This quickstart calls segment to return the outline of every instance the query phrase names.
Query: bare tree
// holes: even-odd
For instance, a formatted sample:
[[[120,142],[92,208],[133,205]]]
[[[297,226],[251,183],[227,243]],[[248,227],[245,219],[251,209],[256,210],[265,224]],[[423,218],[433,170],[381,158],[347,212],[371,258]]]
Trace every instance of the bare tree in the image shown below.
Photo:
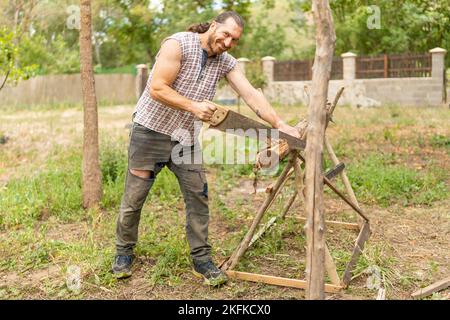
[[[84,133],[82,174],[83,178],[82,186],[83,190],[83,207],[88,208],[98,206],[102,196],[101,173],[99,159],[98,122],[97,103],[95,89],[95,82],[92,63],[92,31],[91,4],[91,0],[80,0],[80,24],[81,28],[80,33],[80,52],[81,74],[82,87],[84,111]]]
[[[324,299],[325,257],[325,226],[323,212],[323,155],[324,137],[326,125],[326,105],[332,62],[336,39],[331,11],[328,0],[313,0],[312,6],[316,30],[316,47],[312,81],[308,120],[309,124],[307,136],[305,174],[305,204],[307,216],[306,232],[307,236],[307,250],[306,279],[307,283],[306,294],[306,299]]]

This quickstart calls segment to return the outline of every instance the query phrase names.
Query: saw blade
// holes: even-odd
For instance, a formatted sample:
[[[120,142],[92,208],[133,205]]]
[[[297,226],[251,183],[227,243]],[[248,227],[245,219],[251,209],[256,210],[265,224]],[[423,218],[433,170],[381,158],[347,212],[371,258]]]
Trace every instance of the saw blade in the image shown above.
[[[286,140],[290,149],[297,149],[304,150],[307,141],[298,139],[281,131],[277,129],[272,128],[262,123],[247,117],[231,110],[227,110],[227,113],[224,119],[217,124],[210,123],[209,128],[215,129],[226,132],[242,136],[247,136],[252,137],[246,131],[249,129],[261,130],[265,130],[264,134],[267,138],[278,139],[282,139]],[[259,137],[261,137],[260,132],[257,132]]]

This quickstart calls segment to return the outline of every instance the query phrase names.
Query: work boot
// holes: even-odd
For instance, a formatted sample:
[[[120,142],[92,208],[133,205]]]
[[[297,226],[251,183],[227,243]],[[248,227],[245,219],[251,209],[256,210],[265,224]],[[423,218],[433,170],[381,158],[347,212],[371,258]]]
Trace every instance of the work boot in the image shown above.
[[[204,284],[209,286],[213,286],[213,287],[221,285],[227,282],[228,278],[226,274],[221,270],[217,268],[211,260],[204,262],[194,261],[193,260],[193,265],[194,268],[193,273],[198,277],[202,277],[204,280]]]
[[[121,279],[130,277],[132,274],[131,267],[134,259],[134,255],[117,255],[113,263],[112,268],[112,272],[115,278]]]

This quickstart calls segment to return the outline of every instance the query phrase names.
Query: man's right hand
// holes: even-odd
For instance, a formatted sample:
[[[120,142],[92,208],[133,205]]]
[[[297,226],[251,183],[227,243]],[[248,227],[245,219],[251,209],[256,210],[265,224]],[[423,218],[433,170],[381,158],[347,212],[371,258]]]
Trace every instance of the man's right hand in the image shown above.
[[[214,113],[217,109],[217,107],[212,103],[208,101],[204,101],[200,102],[194,102],[192,110],[192,113],[198,118],[203,121],[210,121]]]

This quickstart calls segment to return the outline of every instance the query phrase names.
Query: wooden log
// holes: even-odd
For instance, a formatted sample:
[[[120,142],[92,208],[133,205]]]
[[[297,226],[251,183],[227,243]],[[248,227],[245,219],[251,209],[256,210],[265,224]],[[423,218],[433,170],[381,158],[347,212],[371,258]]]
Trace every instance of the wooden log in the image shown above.
[[[446,278],[436,282],[411,294],[412,298],[416,299],[420,299],[430,295],[441,290],[443,290],[450,286],[450,276]]]
[[[312,0],[313,15],[316,26],[316,48],[312,79],[311,102],[309,108],[307,138],[305,153],[305,203],[307,218],[307,246],[306,269],[306,279],[307,283],[306,294],[306,299],[324,299],[324,284],[325,234],[323,194],[323,186],[324,182],[322,169],[324,138],[326,123],[326,107],[330,75],[336,38],[331,11],[328,0]]]
[[[268,152],[277,152],[279,157],[280,161],[286,157],[289,152],[289,147],[287,143],[283,140],[274,141],[268,142],[269,147],[258,153],[256,157],[255,167],[260,168],[267,166],[263,164],[264,162],[260,161],[262,155]],[[338,91],[332,103],[327,103],[327,115],[326,126],[328,126],[329,121],[332,121],[332,117],[336,106],[344,90],[344,87],[341,87]],[[305,140],[307,132],[308,126],[308,121],[305,119],[303,119],[294,127],[298,129],[300,135],[300,139]],[[306,85],[305,87],[305,93],[306,91]],[[307,93],[307,94],[309,98],[309,93]]]
[[[222,271],[223,270],[234,268],[240,258],[246,251],[259,223],[266,212],[272,203],[275,196],[284,184],[287,175],[293,164],[293,160],[291,159],[286,166],[278,178],[276,183],[271,193],[268,195],[263,204],[259,209],[246,235],[243,240],[233,253],[229,260],[224,263],[221,267]]]
[[[226,273],[230,278],[267,284],[288,287],[296,288],[301,289],[306,289],[307,281],[301,280],[271,276],[267,275],[242,272],[231,270],[226,271]],[[341,291],[343,287],[338,285],[330,284],[325,284],[324,288],[325,292],[330,293],[337,293]]]

